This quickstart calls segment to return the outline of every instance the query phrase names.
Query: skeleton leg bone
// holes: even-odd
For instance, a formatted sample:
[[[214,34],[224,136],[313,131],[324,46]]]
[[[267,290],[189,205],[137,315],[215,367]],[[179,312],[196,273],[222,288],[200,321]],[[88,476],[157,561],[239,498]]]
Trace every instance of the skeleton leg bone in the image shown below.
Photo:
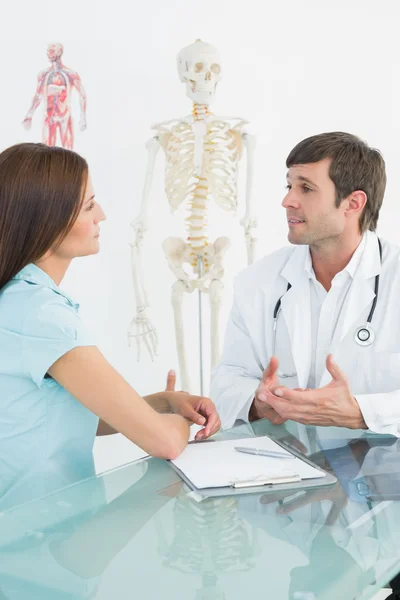
[[[179,366],[181,382],[181,386],[184,391],[189,392],[191,391],[191,385],[188,373],[187,359],[185,350],[183,320],[183,298],[185,291],[188,291],[186,285],[183,281],[179,280],[172,285],[172,295],[171,299],[173,308],[175,325],[175,332]]]
[[[211,277],[208,292],[210,296],[210,330],[211,352],[211,368],[215,367],[219,359],[219,320],[223,289],[224,287],[222,282],[224,275],[223,259],[230,245],[230,241],[228,237],[224,236],[216,239],[212,245],[210,256],[210,267],[208,275]]]
[[[172,303],[174,315],[176,344],[177,348],[178,358],[182,390],[189,392],[191,388],[188,372],[187,361],[184,339],[183,319],[182,315],[183,303],[183,296],[185,292],[191,293],[194,288],[188,274],[183,268],[183,264],[190,262],[190,249],[183,239],[175,237],[169,237],[163,243],[163,249],[167,258],[169,266],[177,279],[172,288]]]
[[[210,329],[211,351],[211,368],[215,367],[219,360],[219,318],[222,298],[223,286],[221,280],[215,279],[210,283],[209,289],[210,299]]]

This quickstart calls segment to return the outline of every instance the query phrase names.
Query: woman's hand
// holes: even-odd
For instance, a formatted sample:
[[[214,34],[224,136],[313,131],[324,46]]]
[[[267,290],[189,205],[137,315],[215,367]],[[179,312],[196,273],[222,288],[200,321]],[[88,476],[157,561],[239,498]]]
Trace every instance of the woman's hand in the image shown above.
[[[219,416],[212,400],[206,397],[198,396],[193,396],[183,391],[175,392],[176,376],[175,371],[168,371],[166,390],[164,393],[170,407],[171,411],[182,416],[192,423],[200,425],[204,425],[204,428],[197,432],[195,439],[197,441],[208,438],[219,430],[221,424]]]

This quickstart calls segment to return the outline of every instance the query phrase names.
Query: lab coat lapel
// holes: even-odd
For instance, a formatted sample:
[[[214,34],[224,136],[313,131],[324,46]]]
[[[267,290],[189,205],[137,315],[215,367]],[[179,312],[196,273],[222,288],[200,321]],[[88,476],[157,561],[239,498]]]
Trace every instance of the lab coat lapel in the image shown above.
[[[289,334],[291,345],[291,349],[296,369],[298,381],[298,385],[303,388],[307,387],[311,362],[311,324],[310,287],[309,278],[305,270],[305,263],[309,250],[308,246],[300,246],[296,248],[281,274],[292,286],[290,290],[283,296],[281,304],[282,316],[284,320]]]
[[[336,356],[336,352],[346,336],[351,331],[353,335],[359,326],[364,325],[367,317],[363,321],[361,317],[367,308],[372,308],[372,303],[375,296],[374,288],[375,276],[379,274],[381,270],[381,265],[378,241],[377,236],[371,232],[366,232],[367,239],[363,254],[361,258],[360,264],[355,275],[340,315],[331,348],[334,359],[340,364],[340,355]],[[328,371],[325,368],[319,387],[329,384],[332,378]],[[350,342],[356,344],[355,339]]]
[[[375,296],[374,288],[375,278],[381,271],[381,263],[377,236],[371,232],[366,233],[367,238],[365,248],[361,260],[350,289],[348,301],[344,307],[344,316],[342,326],[338,335],[342,341],[351,327],[357,325],[362,314],[369,305],[371,305]]]

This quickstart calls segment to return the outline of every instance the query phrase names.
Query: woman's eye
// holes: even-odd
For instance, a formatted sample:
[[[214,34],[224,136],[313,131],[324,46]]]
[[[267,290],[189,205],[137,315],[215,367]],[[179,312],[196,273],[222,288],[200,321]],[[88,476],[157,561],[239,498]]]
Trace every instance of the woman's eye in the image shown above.
[[[87,209],[88,211],[92,210],[95,204],[94,202],[91,202],[88,207]]]

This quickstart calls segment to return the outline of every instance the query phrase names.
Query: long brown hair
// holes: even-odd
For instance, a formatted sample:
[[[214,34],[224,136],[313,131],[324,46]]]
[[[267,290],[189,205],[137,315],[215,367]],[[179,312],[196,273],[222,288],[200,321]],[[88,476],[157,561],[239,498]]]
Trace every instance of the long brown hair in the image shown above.
[[[336,187],[336,207],[340,206],[341,202],[356,190],[363,190],[367,196],[367,202],[360,216],[359,223],[360,234],[367,230],[376,231],[377,224],[386,186],[386,175],[384,159],[377,149],[372,148],[359,138],[351,134],[342,132],[332,132],[312,136],[302,141],[293,148],[288,157],[286,163],[288,168],[296,164],[304,164],[317,162],[326,158],[332,158],[329,170],[329,175]]]
[[[87,162],[75,152],[58,147],[51,147],[37,143],[23,143],[11,147],[0,153],[0,289],[25,266],[41,258],[50,249],[58,246],[70,231],[79,213],[87,182],[88,172]]]

